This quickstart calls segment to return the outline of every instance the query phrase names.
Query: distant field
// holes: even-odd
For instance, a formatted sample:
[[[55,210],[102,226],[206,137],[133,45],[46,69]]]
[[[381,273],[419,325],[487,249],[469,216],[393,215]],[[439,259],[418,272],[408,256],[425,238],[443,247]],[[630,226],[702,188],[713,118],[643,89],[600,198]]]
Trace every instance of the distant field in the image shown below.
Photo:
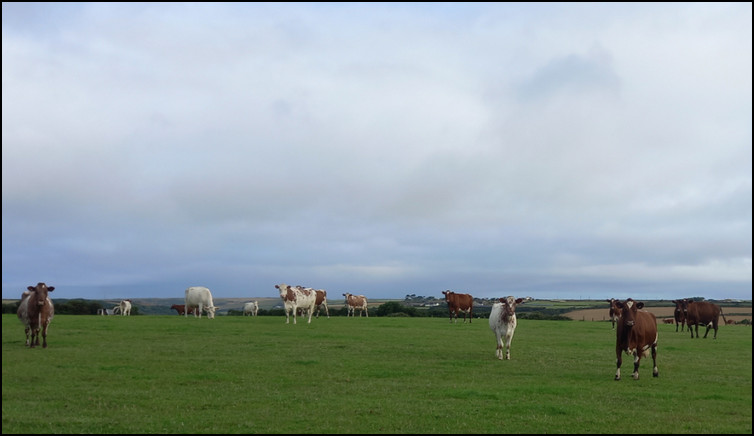
[[[574,311],[566,313],[565,316],[575,320],[592,321],[609,321],[609,309],[605,308],[599,309],[587,309]],[[739,322],[745,319],[752,321],[752,307],[728,307],[722,306],[723,313],[728,320],[732,320]],[[674,315],[674,307],[647,307],[646,310],[654,314],[658,320],[658,323],[661,323],[663,318],[672,318]],[[719,324],[723,324],[723,318],[720,316]]]

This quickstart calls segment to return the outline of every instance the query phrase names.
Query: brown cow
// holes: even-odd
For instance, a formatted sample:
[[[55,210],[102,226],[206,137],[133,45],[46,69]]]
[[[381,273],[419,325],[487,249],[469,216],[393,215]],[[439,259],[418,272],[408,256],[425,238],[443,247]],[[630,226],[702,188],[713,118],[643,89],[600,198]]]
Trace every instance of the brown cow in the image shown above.
[[[735,323],[735,321],[733,320],[726,320],[725,324],[726,323],[728,325],[734,325]]]
[[[321,289],[317,289],[319,290],[315,290],[316,293],[315,308],[316,319],[317,317],[318,319],[321,307],[324,307],[325,312],[328,319],[329,319],[329,312],[327,304],[327,299],[326,295],[327,295],[326,291]]]
[[[675,322],[676,321],[672,318],[664,318],[663,321],[664,324],[674,324]]]
[[[686,313],[683,305],[685,300],[671,300],[676,306],[674,312],[674,318],[676,325],[676,331],[677,333],[679,324],[682,332],[686,323]]]
[[[706,326],[704,338],[706,338],[710,328],[714,328],[714,335],[713,339],[716,339],[719,316],[722,315],[724,320],[727,322],[720,306],[716,304],[708,302],[696,301],[685,299],[684,306],[686,313],[686,323],[693,339],[694,335],[694,328],[696,331],[696,337],[699,337],[698,328],[700,324]]]
[[[622,352],[634,356],[634,370],[632,376],[635,380],[639,379],[638,371],[641,358],[649,356],[650,350],[653,361],[653,376],[658,377],[658,370],[656,360],[658,336],[656,319],[655,315],[650,312],[639,310],[644,307],[644,302],[636,302],[629,298],[624,302],[616,301],[615,304],[621,311],[617,329],[616,356],[617,369],[614,380],[621,380],[620,370],[622,363]]]
[[[186,314],[185,305],[172,304],[171,309],[173,309],[177,311],[178,315],[184,315]],[[194,314],[196,309],[197,308],[192,308],[189,310],[189,314]]]
[[[366,312],[366,317],[368,317],[368,305],[367,298],[363,295],[358,296],[348,293],[344,293],[343,296],[345,296],[345,304],[347,308],[347,316],[355,316],[354,310],[359,309],[360,311],[360,317],[362,316],[362,312]]]
[[[618,320],[620,315],[620,309],[618,309],[615,305],[616,300],[614,298],[610,298],[612,299],[606,300],[609,304],[609,317],[612,325],[612,329],[615,329],[615,324]]]
[[[473,297],[469,294],[458,294],[452,291],[448,290],[442,292],[445,296],[446,301],[448,305],[450,323],[457,322],[458,314],[459,311],[463,313],[464,319],[464,324],[466,321],[466,314],[469,313],[469,322],[470,324],[473,317]]]
[[[39,338],[40,332],[43,338],[42,345],[44,349],[48,346],[46,340],[48,327],[54,315],[54,305],[49,297],[49,293],[56,289],[52,286],[48,287],[44,282],[39,282],[35,287],[29,286],[27,291],[23,293],[21,302],[17,311],[17,315],[20,321],[25,325],[26,341],[26,345],[32,348],[40,344]]]

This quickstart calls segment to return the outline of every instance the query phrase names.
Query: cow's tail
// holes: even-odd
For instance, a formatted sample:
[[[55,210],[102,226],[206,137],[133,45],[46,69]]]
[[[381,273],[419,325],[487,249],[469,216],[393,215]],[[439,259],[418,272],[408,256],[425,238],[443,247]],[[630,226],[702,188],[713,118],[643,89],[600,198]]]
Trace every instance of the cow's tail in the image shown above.
[[[721,307],[720,315],[721,314],[724,320],[724,323],[727,324],[727,319],[726,319],[722,309]]]

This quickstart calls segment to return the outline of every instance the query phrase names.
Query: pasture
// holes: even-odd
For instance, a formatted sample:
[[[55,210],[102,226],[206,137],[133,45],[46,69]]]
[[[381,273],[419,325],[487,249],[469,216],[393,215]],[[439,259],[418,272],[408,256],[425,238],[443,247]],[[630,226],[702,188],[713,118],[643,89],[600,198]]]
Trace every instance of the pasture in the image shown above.
[[[47,349],[25,347],[23,326],[13,313],[2,316],[2,433],[614,433],[752,433],[752,334],[750,326],[721,326],[717,339],[691,339],[671,325],[659,325],[658,378],[651,377],[651,359],[642,359],[639,380],[631,380],[632,360],[624,355],[623,380],[614,382],[616,337],[607,322],[520,320],[513,341],[510,362],[495,359],[495,338],[484,318],[469,324],[449,324],[447,319],[391,317],[313,319],[311,324],[286,325],[283,317],[218,317],[214,320],[167,316],[115,317],[60,315],[50,325]]]

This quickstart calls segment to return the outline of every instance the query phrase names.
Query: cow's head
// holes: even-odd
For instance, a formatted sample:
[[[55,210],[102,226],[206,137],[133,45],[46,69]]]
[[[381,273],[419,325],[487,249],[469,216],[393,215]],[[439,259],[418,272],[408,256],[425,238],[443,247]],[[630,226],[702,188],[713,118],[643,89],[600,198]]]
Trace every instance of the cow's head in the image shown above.
[[[444,294],[446,301],[449,301],[452,294],[453,296],[454,292],[449,290],[445,290],[447,291],[442,291],[443,295]]]
[[[276,287],[279,291],[281,298],[285,298],[288,294],[290,286],[287,285],[283,283],[284,284],[275,285],[275,289]]]
[[[621,311],[621,316],[623,324],[627,327],[633,327],[636,321],[638,310],[644,307],[644,302],[636,302],[630,298],[624,302],[616,301],[615,304]]]
[[[516,299],[512,296],[501,298],[499,300],[503,306],[503,318],[510,318],[515,314],[516,306],[524,302],[524,298],[520,298]]]
[[[215,313],[218,308],[214,306],[204,307],[205,311],[206,310],[208,318],[211,319],[212,319],[215,317]]]
[[[36,287],[28,286],[27,288],[34,301],[30,302],[30,303],[40,307],[44,306],[45,302],[46,302],[48,297],[48,293],[53,291],[56,288],[52,287],[48,287],[44,282],[39,282]]]

